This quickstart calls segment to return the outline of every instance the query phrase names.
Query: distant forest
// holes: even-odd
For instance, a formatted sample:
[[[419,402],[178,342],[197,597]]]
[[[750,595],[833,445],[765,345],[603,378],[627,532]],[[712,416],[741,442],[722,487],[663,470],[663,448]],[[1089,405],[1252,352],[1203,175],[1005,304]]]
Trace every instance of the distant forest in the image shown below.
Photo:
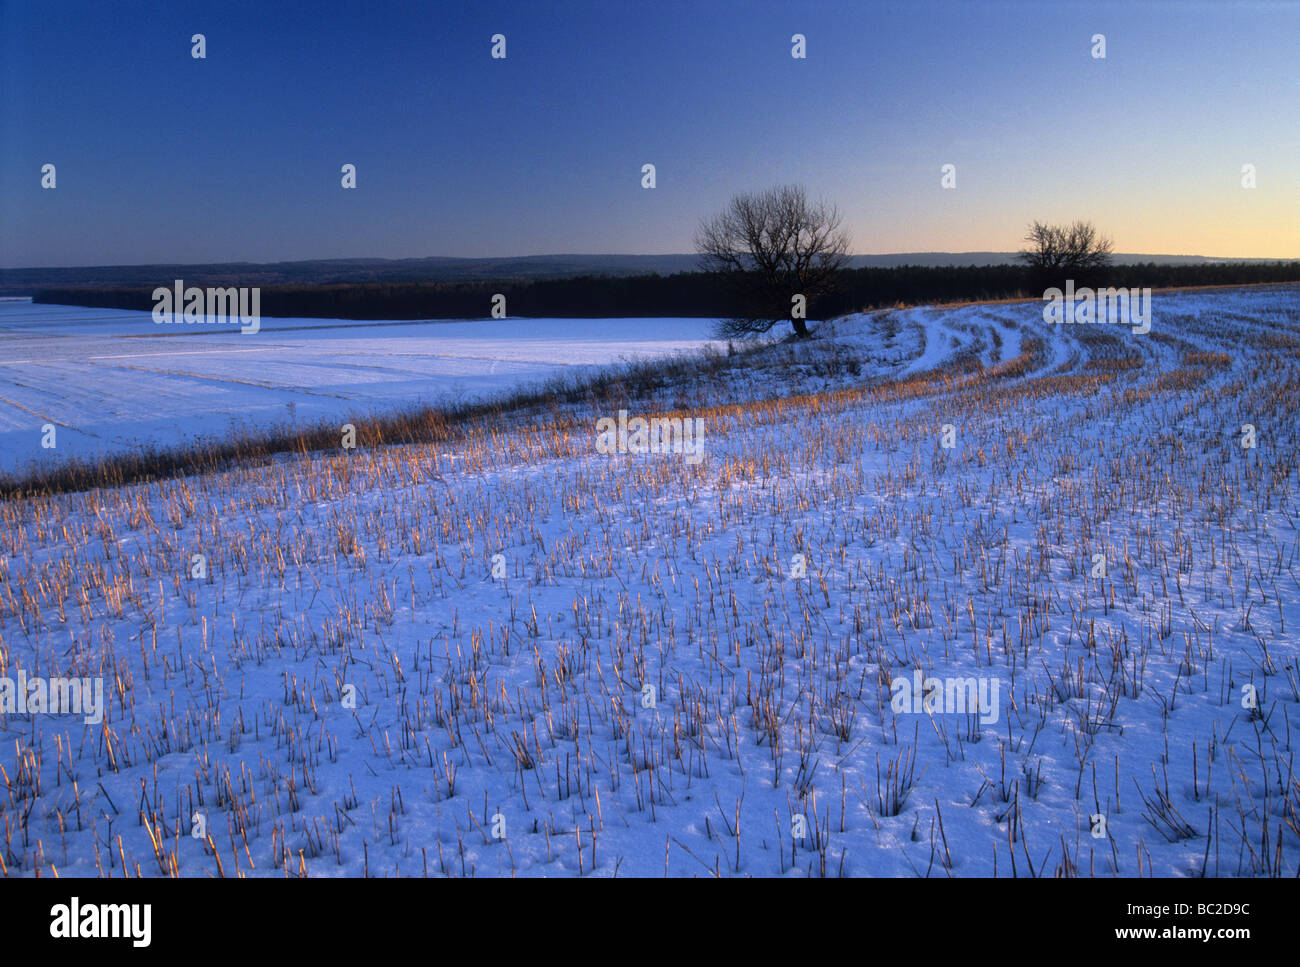
[[[363,320],[462,319],[488,318],[495,293],[506,295],[506,315],[518,317],[728,317],[738,313],[729,287],[720,275],[698,272],[625,276],[593,275],[577,277],[489,282],[353,282],[333,284],[274,284],[261,286],[261,316],[270,317],[338,318]],[[986,266],[907,266],[846,269],[839,290],[808,306],[809,319],[828,319],[849,312],[895,305],[989,300],[1043,295],[1043,280],[1021,265]],[[1143,288],[1264,283],[1300,282],[1300,261],[1259,263],[1133,264],[1111,266],[1103,279],[1088,279],[1088,283]],[[152,311],[154,285],[62,286],[38,289],[34,302]],[[160,279],[156,285],[171,286],[173,279]],[[236,280],[226,285],[257,284]]]

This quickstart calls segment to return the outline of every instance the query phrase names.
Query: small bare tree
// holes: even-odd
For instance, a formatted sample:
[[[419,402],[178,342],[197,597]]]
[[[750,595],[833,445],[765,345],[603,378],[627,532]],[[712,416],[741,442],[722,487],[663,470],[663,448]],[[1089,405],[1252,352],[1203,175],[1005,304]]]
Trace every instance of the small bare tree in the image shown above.
[[[1065,226],[1049,225],[1034,220],[1025,239],[1029,246],[1019,254],[1019,260],[1046,276],[1061,277],[1072,274],[1079,276],[1094,273],[1110,265],[1113,246],[1111,239],[1101,236],[1092,223],[1079,220]]]
[[[797,337],[807,337],[808,330],[796,296],[802,296],[803,307],[833,289],[848,258],[849,237],[841,228],[841,217],[836,208],[823,202],[810,203],[802,186],[786,185],[760,192],[735,195],[723,211],[702,221],[694,240],[705,270],[724,273],[734,284],[743,315],[723,321],[718,328],[722,336],[746,336],[766,332],[780,321],[789,320]]]

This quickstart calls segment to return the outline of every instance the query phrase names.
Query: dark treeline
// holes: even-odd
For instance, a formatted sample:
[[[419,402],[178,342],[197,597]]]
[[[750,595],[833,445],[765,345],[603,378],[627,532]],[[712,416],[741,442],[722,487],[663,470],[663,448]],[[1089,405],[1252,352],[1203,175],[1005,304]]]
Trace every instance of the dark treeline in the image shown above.
[[[469,319],[489,317],[494,294],[505,294],[507,315],[529,317],[728,317],[737,313],[732,287],[710,272],[619,277],[595,276],[511,282],[298,284],[261,286],[260,311],[266,317],[373,319]],[[1040,297],[1046,285],[1064,285],[1064,280],[1047,280],[1021,264],[987,266],[912,266],[859,268],[845,271],[839,289],[807,307],[809,318],[829,318],[853,311],[896,305]],[[1101,278],[1076,279],[1076,284],[1158,288],[1211,285],[1300,282],[1300,261],[1280,263],[1135,264],[1110,267]],[[35,302],[150,311],[154,307],[153,286],[73,286],[42,289],[35,294]]]

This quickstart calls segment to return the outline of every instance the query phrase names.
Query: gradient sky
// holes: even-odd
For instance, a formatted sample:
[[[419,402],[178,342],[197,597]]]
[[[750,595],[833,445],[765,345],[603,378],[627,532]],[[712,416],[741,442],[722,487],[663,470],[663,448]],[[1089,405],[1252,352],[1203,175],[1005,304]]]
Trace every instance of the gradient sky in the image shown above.
[[[463,2],[157,3],[0,0],[0,267],[325,258],[689,252],[695,226],[736,192],[796,181],[841,207],[857,253],[1016,250],[1029,220],[1093,219],[1123,252],[1300,258],[1300,3],[1109,3],[633,2]],[[57,165],[57,188],[43,191],[39,173],[46,162]],[[506,34],[508,58],[490,59],[490,36]],[[358,166],[356,190],[339,187],[344,162]],[[941,165],[957,165],[957,189],[940,188]],[[794,32],[807,36],[807,60],[789,56]],[[193,33],[206,34],[207,60],[189,55]],[[1107,59],[1090,56],[1092,34],[1106,34]],[[641,165],[657,166],[657,188],[641,188]],[[1242,188],[1241,168],[1256,165],[1257,188]]]

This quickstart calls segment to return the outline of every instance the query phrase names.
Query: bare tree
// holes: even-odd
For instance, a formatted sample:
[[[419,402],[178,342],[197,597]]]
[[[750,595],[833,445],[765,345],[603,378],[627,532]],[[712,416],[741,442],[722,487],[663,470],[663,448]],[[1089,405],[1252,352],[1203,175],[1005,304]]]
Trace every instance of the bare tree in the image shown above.
[[[1025,239],[1029,247],[1021,252],[1018,258],[1027,265],[1045,275],[1056,277],[1072,274],[1078,276],[1096,272],[1110,265],[1113,246],[1111,239],[1101,236],[1092,223],[1079,220],[1065,226],[1049,225],[1034,220]]]
[[[702,221],[694,240],[705,270],[724,273],[734,283],[743,314],[719,324],[723,336],[743,336],[766,332],[780,321],[789,320],[797,337],[808,336],[805,318],[798,310],[796,296],[804,296],[804,306],[833,289],[848,258],[849,237],[841,228],[841,216],[835,207],[822,202],[810,203],[802,186],[786,185],[760,192],[735,195],[723,211]]]

